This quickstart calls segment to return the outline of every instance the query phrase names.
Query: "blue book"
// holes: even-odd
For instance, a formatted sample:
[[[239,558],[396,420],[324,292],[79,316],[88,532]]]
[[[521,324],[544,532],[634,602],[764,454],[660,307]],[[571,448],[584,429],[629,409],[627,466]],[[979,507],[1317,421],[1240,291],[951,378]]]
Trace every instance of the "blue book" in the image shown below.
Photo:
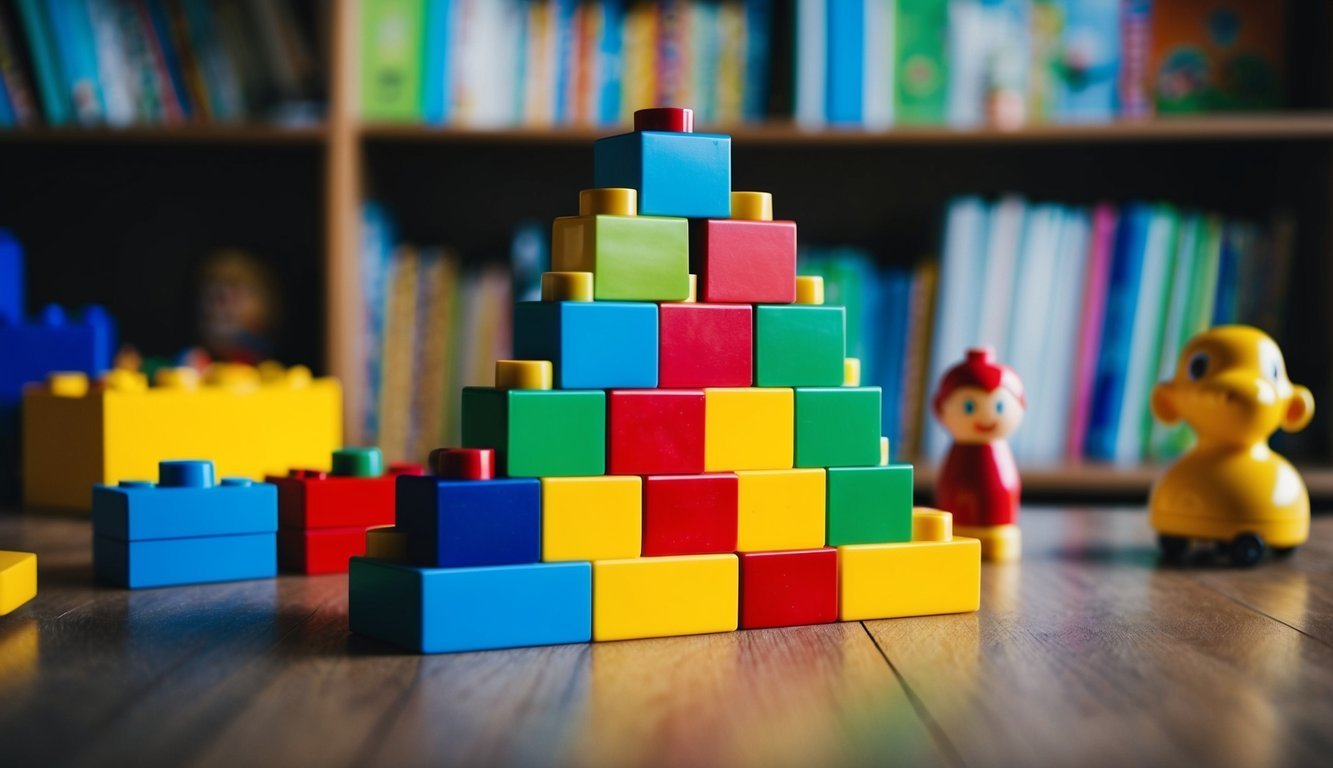
[[[1136,202],[1125,207],[1116,236],[1107,288],[1107,297],[1097,370],[1094,382],[1089,427],[1084,448],[1086,457],[1110,461],[1115,458],[1117,430],[1123,407],[1127,373],[1130,363],[1132,337],[1152,207]]]
[[[1238,319],[1239,256],[1235,235],[1235,225],[1231,223],[1223,224],[1223,234],[1221,238],[1217,284],[1213,308],[1212,325],[1222,325],[1235,323]]]
[[[908,339],[912,280],[912,272],[892,267],[884,272],[880,306],[880,360],[873,381],[881,387],[883,393],[882,410],[882,435],[889,437],[891,455],[897,455],[902,439],[901,411]]]
[[[1121,0],[1061,0],[1060,5],[1065,19],[1055,69],[1052,112],[1058,122],[1099,122],[1113,120],[1117,113],[1121,42],[1119,16],[1121,9]]]
[[[94,124],[104,121],[105,113],[91,23],[86,4],[78,0],[46,0],[52,38],[60,61],[67,91],[70,95],[74,119],[83,124]]]
[[[4,78],[0,76],[0,127],[9,127],[14,125],[16,121],[15,114],[5,85]]]
[[[363,418],[364,435],[379,435],[379,394],[383,361],[385,285],[390,258],[396,239],[393,222],[385,208],[376,202],[366,201],[362,209],[361,278],[363,293],[364,345],[366,380]]]
[[[194,111],[185,82],[181,60],[172,34],[170,21],[163,0],[149,0],[148,7],[154,35],[158,40],[169,75],[170,82],[177,101],[180,104],[183,118],[189,121]]]
[[[40,98],[47,123],[52,126],[60,126],[69,123],[71,111],[70,93],[65,86],[65,82],[49,21],[41,0],[18,0],[18,10],[27,39]]]
[[[600,73],[598,124],[609,125],[619,122],[621,113],[623,62],[623,51],[622,28],[625,10],[623,0],[603,0],[601,4],[603,21],[597,55],[601,58],[597,69]]]
[[[425,12],[423,83],[423,120],[432,124],[446,124],[450,118],[450,84],[452,76],[450,66],[453,52],[451,46],[453,0],[427,0]]]
[[[553,0],[554,14],[553,22],[556,26],[556,95],[553,119],[557,125],[573,122],[573,117],[570,113],[570,108],[573,102],[571,91],[574,86],[574,57],[572,51],[575,45],[574,22],[576,0]]]
[[[830,124],[859,125],[862,120],[863,92],[864,24],[864,0],[827,0],[827,31],[826,119]]]
[[[746,121],[758,121],[764,118],[766,110],[765,98],[768,90],[769,38],[772,15],[772,0],[745,0],[745,32],[747,44],[743,93],[742,116]]]

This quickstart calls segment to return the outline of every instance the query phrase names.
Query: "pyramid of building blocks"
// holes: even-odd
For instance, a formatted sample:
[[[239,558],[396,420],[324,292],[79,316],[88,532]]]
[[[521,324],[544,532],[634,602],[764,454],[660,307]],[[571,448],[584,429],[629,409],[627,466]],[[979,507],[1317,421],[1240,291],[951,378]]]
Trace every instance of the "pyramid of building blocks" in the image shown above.
[[[351,630],[416,651],[429,653],[689,634],[977,610],[981,551],[976,540],[953,537],[948,513],[912,508],[912,466],[889,464],[886,441],[880,436],[880,388],[859,386],[859,364],[845,357],[845,310],[824,304],[820,279],[796,276],[796,224],[774,220],[769,194],[730,191],[730,137],[692,133],[690,110],[658,108],[637,113],[634,132],[596,142],[594,188],[580,193],[578,216],[557,219],[553,227],[553,268],[542,280],[542,301],[518,302],[514,312],[515,360],[497,361],[495,385],[462,390],[462,447],[434,451],[428,476],[398,476],[394,525],[366,533],[366,557],[352,558],[349,581]]]

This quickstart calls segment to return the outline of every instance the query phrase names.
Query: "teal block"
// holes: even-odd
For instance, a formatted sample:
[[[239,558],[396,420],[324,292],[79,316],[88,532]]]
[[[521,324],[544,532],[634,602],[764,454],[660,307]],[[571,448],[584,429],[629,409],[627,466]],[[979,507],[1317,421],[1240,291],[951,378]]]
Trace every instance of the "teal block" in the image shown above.
[[[639,215],[726,219],[730,217],[731,168],[731,137],[717,134],[642,131],[598,139],[594,146],[594,186],[638,189]]]
[[[518,302],[514,311],[514,354],[517,359],[552,361],[555,374],[555,386],[561,389],[655,388],[658,383],[658,350],[659,326],[658,305],[649,303],[599,302]]]
[[[880,387],[837,387],[799,388],[794,389],[795,419],[795,467],[877,466],[880,458],[881,392]]]
[[[495,449],[500,472],[510,477],[585,476],[602,475],[605,467],[606,399],[603,391],[565,390],[502,390],[478,387],[465,387],[462,396],[462,447]]]
[[[913,469],[910,464],[882,466],[828,468],[826,475],[826,533],[828,546],[901,542],[912,541]]]
[[[845,354],[845,309],[841,307],[806,305],[758,305],[754,313],[755,385],[763,387],[836,387],[842,385]]]

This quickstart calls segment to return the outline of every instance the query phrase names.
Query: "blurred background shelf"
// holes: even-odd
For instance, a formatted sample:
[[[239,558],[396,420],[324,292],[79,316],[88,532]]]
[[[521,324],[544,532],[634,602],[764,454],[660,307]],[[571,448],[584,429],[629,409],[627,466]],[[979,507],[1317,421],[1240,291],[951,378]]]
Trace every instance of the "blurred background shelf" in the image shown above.
[[[245,144],[249,145],[286,144],[319,145],[327,140],[327,129],[321,125],[287,127],[266,125],[189,125],[176,127],[158,126],[133,126],[120,128],[100,127],[26,128],[0,130],[0,144],[77,144],[119,146],[128,144],[157,145],[166,148],[183,145]]]

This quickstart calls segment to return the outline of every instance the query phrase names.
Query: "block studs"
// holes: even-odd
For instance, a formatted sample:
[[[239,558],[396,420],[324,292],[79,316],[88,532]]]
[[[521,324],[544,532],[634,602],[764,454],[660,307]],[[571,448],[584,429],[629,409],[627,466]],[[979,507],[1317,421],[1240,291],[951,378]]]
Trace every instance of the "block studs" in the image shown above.
[[[378,477],[384,474],[384,460],[382,451],[378,448],[372,447],[353,447],[334,451],[332,458],[332,475],[343,477]]]
[[[541,300],[545,302],[575,301],[582,302],[590,302],[594,300],[594,276],[592,272],[567,271],[544,272],[541,277]]]
[[[626,216],[636,216],[638,207],[637,190],[632,188],[607,187],[582,190],[579,195],[579,216],[605,215]]]
[[[485,448],[442,448],[433,450],[430,454],[428,462],[432,474],[443,478],[463,480],[483,480],[494,479],[495,453],[493,449]]]
[[[547,360],[497,360],[495,371],[495,388],[505,390],[515,389],[524,390],[553,390],[553,363]]]
[[[159,486],[171,488],[208,488],[215,485],[213,464],[209,461],[189,460],[175,460],[159,462]]]
[[[842,385],[846,387],[859,387],[861,380],[861,362],[859,358],[851,357],[844,358],[843,371],[843,381]]]
[[[54,396],[75,398],[85,396],[89,388],[88,377],[82,372],[52,372],[47,379],[47,388]]]
[[[733,191],[730,196],[731,202],[731,219],[757,221],[773,221],[772,194],[767,192],[743,191]]]
[[[653,131],[693,133],[693,110],[688,108],[668,107],[638,109],[634,114],[634,131]]]
[[[796,304],[807,305],[824,305],[824,282],[822,276],[805,276],[797,275],[796,280]]]
[[[915,507],[912,514],[912,541],[948,542],[952,540],[952,515],[948,512],[931,508]]]

